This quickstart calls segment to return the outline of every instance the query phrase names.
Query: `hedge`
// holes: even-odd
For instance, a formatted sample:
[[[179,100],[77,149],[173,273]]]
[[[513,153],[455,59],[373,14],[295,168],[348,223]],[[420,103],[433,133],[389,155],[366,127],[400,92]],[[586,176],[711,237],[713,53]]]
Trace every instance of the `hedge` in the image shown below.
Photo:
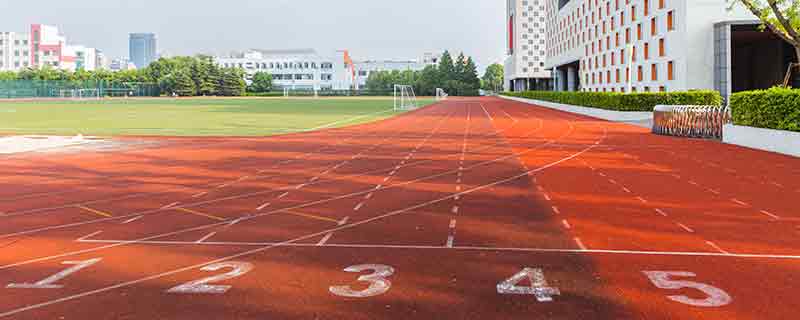
[[[734,123],[738,125],[781,130],[800,132],[800,89],[774,88],[766,90],[747,91],[736,93],[731,96],[730,103]]]
[[[618,111],[652,111],[656,105],[703,105],[722,106],[722,97],[718,92],[710,90],[697,90],[699,91],[676,92],[634,93],[629,94],[610,92],[563,92],[545,91],[507,92],[502,94],[506,96],[518,97],[579,106]]]

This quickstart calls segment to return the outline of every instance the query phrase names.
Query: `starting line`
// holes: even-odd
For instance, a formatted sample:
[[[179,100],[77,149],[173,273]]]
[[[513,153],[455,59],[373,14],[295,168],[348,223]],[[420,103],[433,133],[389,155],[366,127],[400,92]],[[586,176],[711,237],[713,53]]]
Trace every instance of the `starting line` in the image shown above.
[[[231,246],[254,247],[321,247],[363,249],[410,249],[443,250],[488,251],[498,251],[544,253],[589,254],[634,255],[665,256],[719,257],[800,260],[800,255],[755,254],[743,253],[725,253],[678,251],[653,251],[631,250],[591,249],[531,248],[497,247],[467,246],[452,246],[396,245],[364,244],[323,244],[272,242],[217,242],[213,241],[203,242],[175,241],[136,241],[135,244],[151,245],[196,246]],[[88,239],[91,235],[76,240],[76,242],[87,243],[118,244],[131,244],[130,240],[94,240]]]

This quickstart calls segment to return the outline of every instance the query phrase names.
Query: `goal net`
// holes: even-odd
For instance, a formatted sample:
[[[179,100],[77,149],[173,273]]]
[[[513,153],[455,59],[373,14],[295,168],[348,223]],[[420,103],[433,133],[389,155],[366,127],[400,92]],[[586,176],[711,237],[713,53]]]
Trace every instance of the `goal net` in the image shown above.
[[[439,101],[446,100],[448,96],[448,95],[443,89],[439,88],[437,88],[436,91],[436,100]]]
[[[413,87],[409,85],[394,85],[394,110],[399,111],[412,110],[418,107],[416,96],[414,92]]]
[[[63,89],[59,91],[59,97],[63,99],[76,99],[80,100],[87,99],[98,99],[100,98],[98,89]]]

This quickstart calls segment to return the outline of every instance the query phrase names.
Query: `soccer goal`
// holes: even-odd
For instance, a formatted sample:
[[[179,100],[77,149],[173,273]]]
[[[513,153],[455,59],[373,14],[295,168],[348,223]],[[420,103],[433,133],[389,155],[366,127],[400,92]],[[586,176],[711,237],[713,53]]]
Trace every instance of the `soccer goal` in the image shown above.
[[[439,88],[437,88],[436,91],[436,100],[439,101],[446,100],[448,96],[448,95],[443,89]]]
[[[98,89],[63,89],[59,91],[59,97],[63,99],[75,99],[79,100],[92,99],[98,99],[100,98]]]
[[[412,86],[408,85],[394,85],[394,111],[403,111],[416,109],[418,105],[415,93]]]

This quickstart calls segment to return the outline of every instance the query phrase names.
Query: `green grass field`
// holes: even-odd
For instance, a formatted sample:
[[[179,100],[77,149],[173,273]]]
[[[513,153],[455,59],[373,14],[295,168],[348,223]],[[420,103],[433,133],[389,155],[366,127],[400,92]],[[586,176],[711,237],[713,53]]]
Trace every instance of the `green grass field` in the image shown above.
[[[79,134],[99,136],[126,135],[189,136],[261,136],[318,129],[345,126],[388,118],[397,114],[392,109],[392,98],[331,98],[309,99],[257,98],[199,98],[195,99],[160,99],[81,101],[0,101],[0,134],[29,134],[74,135]],[[430,104],[433,100],[419,99],[420,106]]]

